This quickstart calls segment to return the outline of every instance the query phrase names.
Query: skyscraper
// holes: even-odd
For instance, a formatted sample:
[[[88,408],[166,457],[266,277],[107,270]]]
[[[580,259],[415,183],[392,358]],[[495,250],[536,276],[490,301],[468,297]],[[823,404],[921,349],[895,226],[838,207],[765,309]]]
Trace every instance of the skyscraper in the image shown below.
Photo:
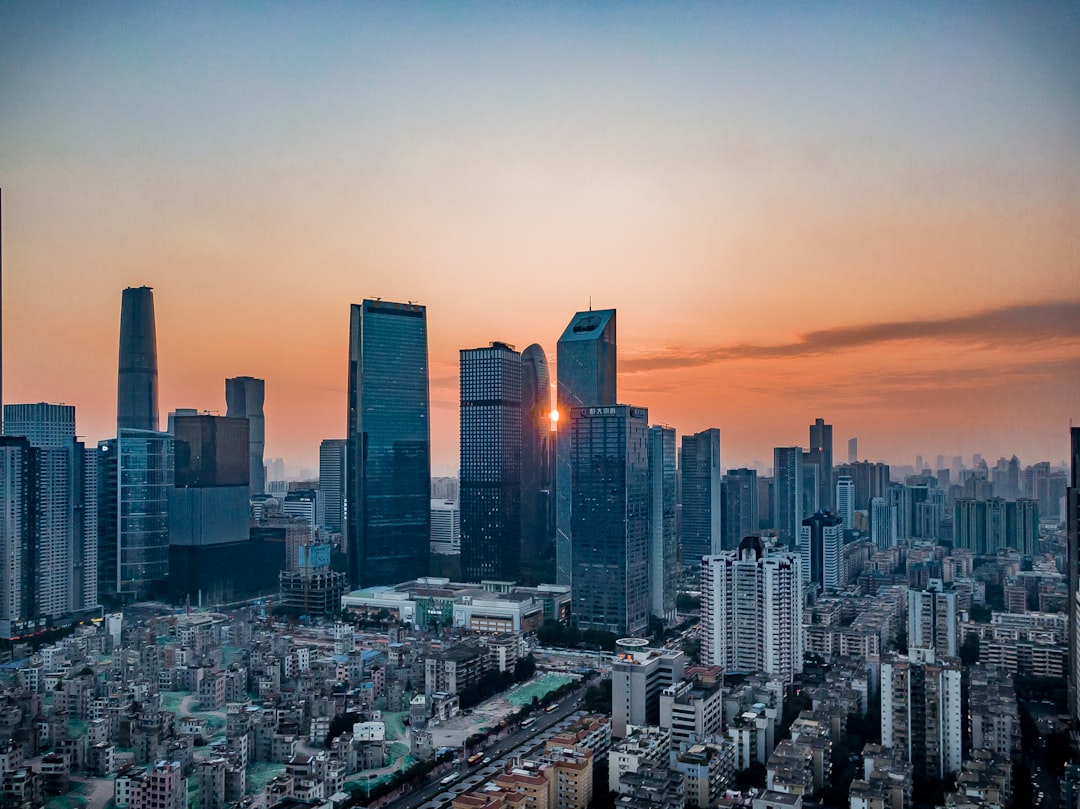
[[[616,312],[612,309],[577,312],[557,342],[557,409],[565,422],[573,407],[612,406],[616,404],[617,363]],[[556,487],[556,578],[558,584],[570,585],[573,574],[571,524],[571,443],[568,429],[564,426],[557,434]]]
[[[430,523],[430,424],[426,308],[419,304],[366,300],[351,307],[349,354],[347,445],[347,546],[352,586],[365,586],[400,582],[427,574],[429,561]]]
[[[834,510],[833,495],[833,450],[832,446],[833,436],[833,428],[831,424],[825,424],[824,419],[818,418],[809,428],[809,434],[810,442],[809,446],[810,462],[818,465],[818,508],[824,510]]]
[[[749,536],[742,539],[737,549],[706,556],[701,561],[701,591],[702,659],[705,664],[722,666],[728,672],[762,672],[782,678],[788,683],[803,669],[803,579],[798,554],[784,552],[767,554],[760,537]]]
[[[843,521],[844,530],[853,530],[855,490],[854,481],[848,476],[842,475],[837,479],[836,490],[836,502],[838,515]]]
[[[698,566],[701,557],[721,550],[722,525],[721,520],[721,490],[720,431],[714,427],[682,438],[682,464],[680,470],[682,485],[682,535],[681,540],[684,566]]]
[[[794,549],[798,541],[803,518],[803,507],[802,448],[797,446],[774,448],[774,510],[773,525],[781,542]]]
[[[117,428],[157,431],[159,423],[158,400],[158,377],[155,315],[152,287],[128,287],[123,290],[119,342],[117,419]]]
[[[841,519],[827,511],[819,511],[801,522],[800,548],[804,579],[809,585],[817,587],[819,591],[837,589],[845,584],[845,575],[843,549],[843,525]]]
[[[321,514],[321,524],[332,533],[342,533],[344,524],[345,481],[347,440],[343,439],[325,439],[320,443],[319,502]]]
[[[1070,458],[1069,483],[1066,492],[1067,562],[1067,575],[1070,655],[1070,674],[1068,686],[1069,708],[1074,725],[1080,720],[1080,658],[1080,636],[1080,580],[1080,485],[1080,427],[1070,427]]]
[[[477,582],[485,580],[517,581],[520,576],[521,550],[521,528],[522,366],[520,353],[506,343],[492,342],[489,347],[460,350],[460,474],[461,566],[464,581]]]
[[[723,477],[721,487],[721,506],[722,550],[736,550],[744,537],[758,534],[758,484],[756,470],[746,468],[730,469]]]
[[[569,425],[572,504],[573,614],[580,628],[607,631],[622,635],[639,635],[647,631],[649,620],[649,466],[647,409],[624,405],[571,408]]]
[[[245,590],[245,574],[248,567],[234,562],[250,552],[249,439],[248,434],[250,423],[246,418],[216,416],[204,414],[170,415],[173,436],[174,485],[168,489],[169,592],[177,602],[189,597],[196,602],[201,594],[215,601],[229,600]]]
[[[676,526],[676,452],[675,429],[657,425],[649,428],[650,543],[649,550],[649,574],[650,606],[651,614],[668,622],[675,618],[677,589],[681,565]]]
[[[848,464],[855,464],[858,460],[858,441],[857,437],[851,437],[848,442]]]
[[[72,406],[41,403],[4,405],[4,438],[0,439],[0,637],[10,638],[44,628],[51,619],[72,615],[97,606],[97,478],[93,452],[75,437],[75,410]]]
[[[174,484],[173,438],[166,433],[120,428],[117,438],[98,442],[98,551],[99,593],[125,600],[140,600],[162,593],[169,573],[169,496]]]
[[[225,379],[226,390],[227,417],[247,418],[249,422],[249,490],[252,495],[266,493],[264,460],[265,424],[263,409],[265,394],[265,380],[246,376]]]
[[[522,439],[521,462],[521,526],[522,552],[531,558],[548,557],[552,552],[555,526],[552,481],[551,444],[553,439],[550,416],[551,402],[550,379],[546,355],[541,345],[531,344],[521,354],[522,372],[521,431]]]

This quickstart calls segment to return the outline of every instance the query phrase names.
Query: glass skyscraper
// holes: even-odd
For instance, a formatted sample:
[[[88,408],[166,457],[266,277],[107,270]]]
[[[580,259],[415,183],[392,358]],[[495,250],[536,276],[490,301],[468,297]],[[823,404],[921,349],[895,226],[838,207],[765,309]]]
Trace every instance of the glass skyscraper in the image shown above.
[[[721,548],[721,490],[720,431],[714,427],[698,433],[682,437],[681,465],[680,469],[682,498],[682,543],[683,565],[697,567],[703,556],[719,552]]]
[[[535,558],[551,558],[555,524],[552,484],[552,436],[550,416],[551,402],[550,379],[546,355],[541,345],[531,344],[522,353],[522,390],[521,515],[522,553]]]
[[[557,343],[557,392],[558,410],[564,420],[568,418],[573,407],[612,406],[616,404],[616,372],[617,368],[616,343],[616,310],[591,310],[576,313]],[[571,533],[571,446],[567,426],[559,430],[557,442],[556,485],[556,577],[559,584],[570,585],[573,571]]]
[[[156,350],[156,324],[152,288],[143,286],[123,289],[119,342],[118,372],[117,429],[133,429],[157,431],[159,424],[158,401],[158,374]]]
[[[721,514],[722,538],[722,550],[735,550],[740,546],[742,539],[758,533],[758,484],[756,470],[744,468],[730,470],[722,477]]]
[[[570,467],[572,491],[572,613],[579,628],[613,632],[620,635],[642,635],[649,625],[649,571],[650,511],[648,411],[644,408],[616,405],[612,406],[571,408],[568,430],[571,448]]]
[[[426,307],[419,305],[368,300],[352,305],[350,321],[347,436],[347,543],[351,585],[362,587],[400,582],[428,574],[430,530],[430,425]]]
[[[676,521],[676,437],[674,428],[659,425],[649,427],[650,544],[649,551],[650,607],[652,615],[671,622],[676,617],[676,598],[680,572],[680,552]]]
[[[117,438],[98,442],[99,593],[127,600],[140,600],[160,594],[169,574],[169,496],[174,484],[174,447],[172,437],[166,433],[131,429],[120,429]]]
[[[516,581],[520,575],[521,551],[522,364],[520,353],[507,344],[495,342],[488,347],[460,350],[460,501],[461,567],[463,579],[470,582],[489,580]]]

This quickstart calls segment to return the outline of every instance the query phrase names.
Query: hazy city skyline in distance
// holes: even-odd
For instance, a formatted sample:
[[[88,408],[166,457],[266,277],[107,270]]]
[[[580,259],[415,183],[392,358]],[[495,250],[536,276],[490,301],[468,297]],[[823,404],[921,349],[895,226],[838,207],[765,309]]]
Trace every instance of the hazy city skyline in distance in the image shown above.
[[[3,193],[4,401],[68,403],[77,407],[77,430],[90,444],[116,434],[117,344],[122,289],[152,286],[156,309],[160,420],[179,406],[225,413],[225,378],[265,378],[265,455],[316,468],[321,438],[345,438],[349,306],[374,297],[426,306],[430,362],[432,474],[454,474],[458,457],[458,351],[497,342],[543,346],[556,378],[556,341],[576,310],[618,310],[618,398],[685,435],[718,426],[724,468],[771,460],[773,447],[803,445],[815,417],[832,424],[837,461],[849,436],[859,436],[859,456],[898,465],[956,455],[1061,462],[1080,409],[1080,15],[1072,4],[869,7],[830,4],[763,10],[755,6],[475,6],[223,5],[196,9],[118,4],[99,6],[9,3],[0,6],[0,176]]]

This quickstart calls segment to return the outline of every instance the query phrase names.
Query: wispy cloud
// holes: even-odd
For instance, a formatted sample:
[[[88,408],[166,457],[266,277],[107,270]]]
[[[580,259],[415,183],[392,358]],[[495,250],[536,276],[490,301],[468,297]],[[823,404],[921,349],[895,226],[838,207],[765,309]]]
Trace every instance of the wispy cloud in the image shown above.
[[[1015,349],[1018,345],[1080,339],[1080,299],[1015,305],[990,309],[951,318],[910,320],[882,323],[870,323],[805,332],[795,341],[772,345],[743,343],[715,346],[668,346],[652,352],[620,359],[620,372],[635,373],[702,366],[726,361],[752,359],[783,359],[820,355],[897,341],[932,340],[987,346],[1008,346]]]

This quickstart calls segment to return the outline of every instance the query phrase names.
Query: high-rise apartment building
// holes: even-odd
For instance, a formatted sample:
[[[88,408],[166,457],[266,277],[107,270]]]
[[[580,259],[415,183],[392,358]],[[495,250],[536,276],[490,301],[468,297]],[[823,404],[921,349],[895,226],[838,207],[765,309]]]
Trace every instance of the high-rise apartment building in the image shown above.
[[[570,466],[572,495],[573,601],[572,615],[580,628],[608,631],[622,636],[644,634],[649,624],[649,466],[647,409],[625,405],[571,408],[568,434],[571,448]]]
[[[843,524],[839,517],[827,511],[818,511],[812,516],[802,521],[799,546],[801,554],[804,581],[820,591],[838,589],[846,583],[843,549]]]
[[[143,287],[123,289],[119,344],[117,418],[117,428],[157,431],[159,423],[158,398],[158,373],[156,349],[156,325],[152,288]]]
[[[702,661],[707,664],[721,666],[728,672],[763,672],[792,683],[794,675],[802,671],[804,646],[803,625],[804,588],[799,555],[786,552],[767,553],[760,538],[751,536],[743,539],[738,549],[704,557],[701,564],[702,616]]]
[[[122,428],[116,438],[98,442],[98,555],[99,593],[123,600],[141,600],[162,593],[169,573],[169,502],[175,474],[173,438],[166,433]]]
[[[265,380],[246,376],[225,379],[227,418],[246,418],[249,422],[249,488],[252,495],[266,493],[266,475],[264,463],[265,425],[263,410],[265,395]]]
[[[746,468],[730,469],[723,476],[721,486],[721,550],[733,550],[738,548],[743,538],[758,534],[758,483],[756,470]]]
[[[703,556],[719,552],[722,548],[722,528],[720,438],[720,429],[712,428],[695,434],[682,436],[680,473],[682,493],[682,507],[681,540],[684,566],[697,566]]]
[[[522,351],[521,437],[521,528],[522,552],[530,558],[547,557],[552,553],[555,528],[553,482],[553,434],[551,428],[551,384],[546,354],[541,346],[533,344]]]
[[[555,480],[556,494],[556,578],[558,584],[570,585],[573,573],[573,554],[571,530],[571,505],[572,495],[571,464],[572,444],[567,424],[573,407],[614,406],[617,400],[616,310],[591,310],[576,313],[560,337],[557,347],[557,407],[562,423],[557,435]]]
[[[882,745],[902,750],[911,764],[916,779],[943,778],[958,771],[962,762],[961,664],[957,658],[941,657],[932,650],[912,649],[909,657],[887,652],[881,659],[881,709]]]
[[[803,518],[803,453],[801,447],[774,447],[774,508],[773,525],[781,542],[794,549],[798,541]]]
[[[652,615],[667,621],[675,620],[676,600],[681,565],[676,520],[676,446],[675,429],[664,426],[651,426],[649,430],[649,481],[650,503],[649,576],[650,608]]]
[[[883,497],[890,484],[890,467],[886,464],[857,461],[844,465],[839,465],[833,470],[836,476],[848,476],[853,480],[855,488],[853,509],[856,511],[869,509],[870,500],[875,497]]]
[[[346,439],[324,439],[320,444],[319,488],[320,524],[332,533],[343,533],[345,520],[344,506],[345,500],[345,482],[347,443]]]
[[[809,437],[810,441],[808,451],[810,463],[818,465],[818,501],[817,508],[823,510],[835,510],[833,499],[833,425],[825,423],[824,419],[818,418],[809,428]]]
[[[942,656],[956,656],[958,652],[957,634],[958,626],[957,595],[955,591],[945,590],[942,580],[931,578],[924,589],[908,588],[908,612],[907,635],[909,651],[913,649],[932,649]]]
[[[472,583],[488,580],[517,581],[520,576],[521,560],[521,530],[522,366],[520,353],[506,343],[492,342],[489,347],[460,350],[460,472],[461,562],[463,579]]]
[[[836,503],[837,515],[842,519],[844,530],[852,530],[854,526],[854,511],[855,491],[854,482],[849,476],[840,475],[836,484]]]
[[[871,541],[876,548],[884,550],[892,546],[894,542],[890,528],[890,511],[888,503],[883,497],[875,497],[870,500],[869,514]]]
[[[346,540],[352,586],[399,583],[428,573],[430,533],[430,421],[426,308],[419,304],[366,300],[351,307],[348,387]]]
[[[54,620],[97,607],[97,477],[94,453],[75,437],[75,407],[39,403],[4,405],[3,436],[0,440],[0,637],[13,638],[46,628]]]
[[[1037,501],[1029,499],[1007,501],[997,498],[978,500],[971,498],[958,498],[954,504],[953,533],[954,547],[965,549],[980,555],[992,555],[1008,548],[1029,556],[1034,554],[1037,547],[1038,535],[1039,513]]]

